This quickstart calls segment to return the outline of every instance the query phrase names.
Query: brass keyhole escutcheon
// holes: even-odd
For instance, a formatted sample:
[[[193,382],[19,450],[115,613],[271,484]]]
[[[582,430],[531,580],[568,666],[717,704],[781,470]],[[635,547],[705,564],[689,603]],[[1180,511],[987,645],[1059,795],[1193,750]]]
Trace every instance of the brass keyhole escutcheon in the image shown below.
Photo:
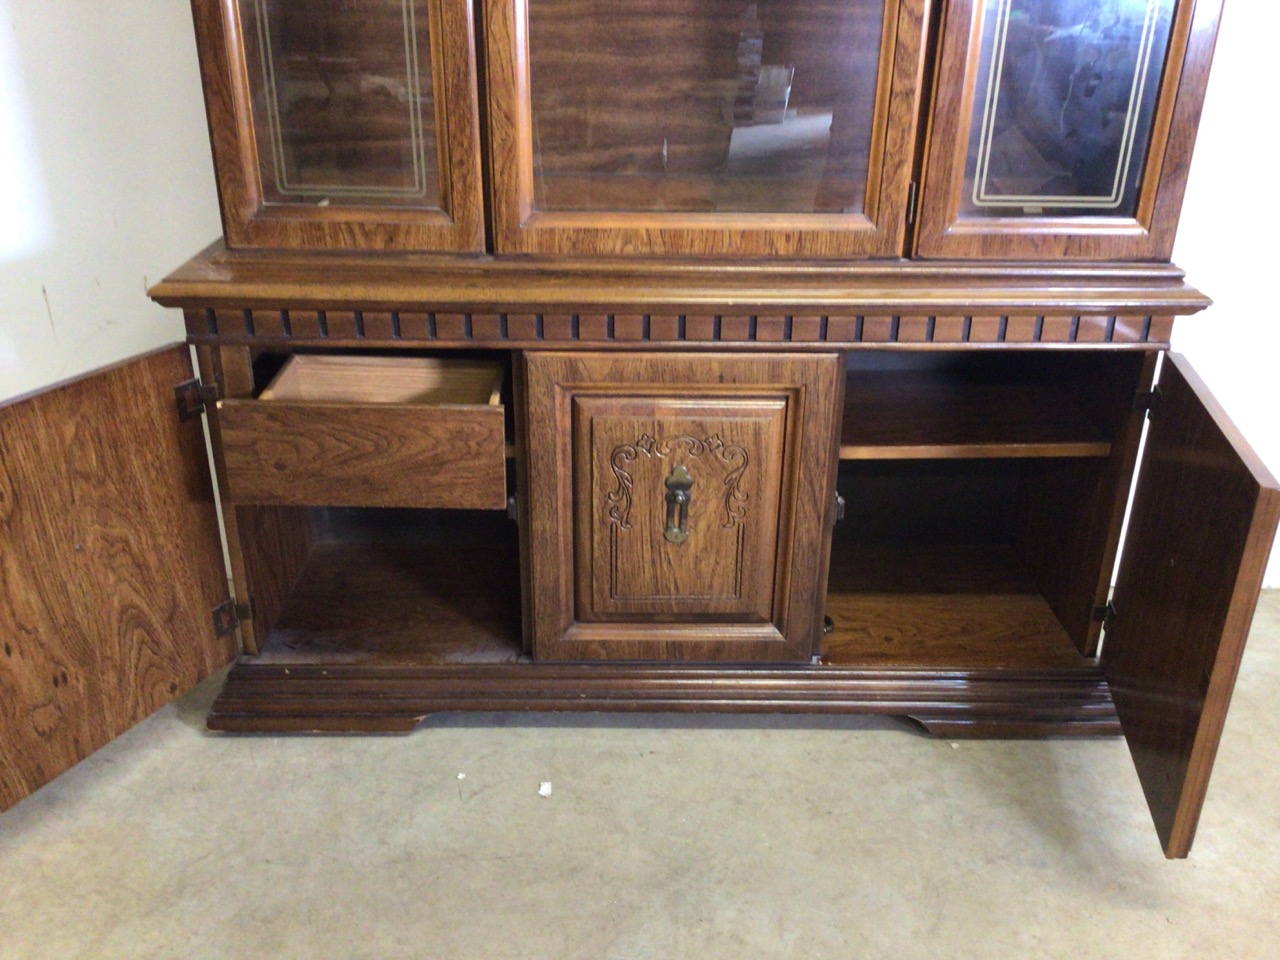
[[[690,491],[694,480],[684,465],[676,465],[665,481],[667,492],[665,496],[666,508],[666,522],[663,536],[668,542],[677,544],[684,543],[688,538],[688,520],[691,497]]]

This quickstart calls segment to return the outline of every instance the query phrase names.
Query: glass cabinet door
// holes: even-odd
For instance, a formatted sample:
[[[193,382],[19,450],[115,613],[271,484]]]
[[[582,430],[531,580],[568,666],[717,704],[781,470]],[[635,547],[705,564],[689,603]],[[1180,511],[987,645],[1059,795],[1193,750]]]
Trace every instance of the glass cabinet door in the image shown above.
[[[1214,4],[1171,0],[957,0],[946,16],[917,251],[925,256],[1110,257],[1163,258],[1172,242],[1168,195],[1180,194],[1191,133],[1175,102],[1199,79],[1181,70],[1190,43],[1196,42],[1193,20]]]
[[[452,0],[234,0],[230,3],[197,0],[197,18],[228,242],[234,245],[440,250],[479,249],[483,242],[473,32],[469,4]],[[209,84],[209,74],[225,72],[231,84]]]
[[[902,250],[926,0],[487,0],[495,237],[500,252],[635,253],[898,256]]]

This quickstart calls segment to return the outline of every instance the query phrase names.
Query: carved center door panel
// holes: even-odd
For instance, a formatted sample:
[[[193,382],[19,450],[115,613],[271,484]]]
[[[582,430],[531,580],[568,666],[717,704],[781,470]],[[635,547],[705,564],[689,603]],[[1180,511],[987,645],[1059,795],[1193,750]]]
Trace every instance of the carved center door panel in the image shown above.
[[[665,398],[583,397],[574,403],[576,516],[578,568],[577,619],[651,621],[737,617],[762,624],[772,621],[779,520],[779,489],[787,465],[784,460],[787,403],[785,399],[690,401]]]
[[[527,356],[525,370],[526,479],[523,500],[528,536],[530,646],[537,659],[617,659],[751,661],[808,660],[821,625],[820,601],[825,592],[824,560],[832,505],[841,368],[839,357],[540,353]]]

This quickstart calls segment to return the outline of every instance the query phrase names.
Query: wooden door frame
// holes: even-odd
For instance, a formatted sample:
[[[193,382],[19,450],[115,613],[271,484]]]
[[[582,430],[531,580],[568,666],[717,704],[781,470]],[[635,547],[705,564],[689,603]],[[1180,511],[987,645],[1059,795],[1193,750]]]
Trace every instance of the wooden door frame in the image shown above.
[[[326,207],[264,202],[239,0],[191,0],[225,237],[229,247],[267,247],[311,249],[434,251],[480,251],[484,249],[484,220],[473,0],[426,0],[430,16],[429,31],[441,197],[441,209],[417,209],[337,204]]]
[[[1171,254],[1204,97],[1223,0],[1180,0],[1176,8],[1134,217],[961,217],[960,212],[980,51],[983,0],[951,0],[943,15],[938,44],[939,56],[926,141],[914,250],[917,257],[952,259],[1000,259],[1167,260]]]
[[[531,0],[482,0],[485,24],[491,208],[495,253],[606,254],[844,258],[901,256],[903,246],[925,61],[924,37],[932,0],[886,0],[876,107],[864,214],[799,214],[600,212],[539,212],[534,205],[528,6]]]

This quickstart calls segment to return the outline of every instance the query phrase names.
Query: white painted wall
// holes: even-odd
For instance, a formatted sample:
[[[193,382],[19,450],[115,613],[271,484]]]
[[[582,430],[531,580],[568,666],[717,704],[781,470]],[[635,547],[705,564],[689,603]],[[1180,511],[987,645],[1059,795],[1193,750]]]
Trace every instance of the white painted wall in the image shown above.
[[[180,314],[149,303],[144,289],[221,234],[188,0],[0,0],[0,400],[184,337]]]
[[[1274,291],[1280,280],[1280,246],[1274,239],[1280,226],[1280,193],[1267,175],[1280,155],[1273,100],[1267,76],[1275,55],[1274,38],[1280,34],[1280,4],[1243,0],[1227,0],[1173,259],[1187,271],[1189,281],[1215,299],[1213,308],[1175,324],[1174,349],[1186,355],[1272,472],[1280,475],[1280,324]],[[1265,585],[1280,588],[1280,546],[1274,547]]]
[[[143,289],[218,235],[220,227],[187,0],[0,0],[0,401],[183,336],[179,316],[149,303]],[[1269,188],[1268,170],[1275,163],[1269,90],[1263,69],[1274,55],[1272,38],[1280,34],[1280,5],[1229,0],[1175,255],[1192,280],[1216,298],[1215,308],[1178,326],[1174,344],[1191,359],[1272,470],[1280,470],[1280,330],[1268,293],[1280,273],[1270,238],[1280,225],[1280,192]],[[1268,584],[1280,587],[1279,550],[1270,567]]]

